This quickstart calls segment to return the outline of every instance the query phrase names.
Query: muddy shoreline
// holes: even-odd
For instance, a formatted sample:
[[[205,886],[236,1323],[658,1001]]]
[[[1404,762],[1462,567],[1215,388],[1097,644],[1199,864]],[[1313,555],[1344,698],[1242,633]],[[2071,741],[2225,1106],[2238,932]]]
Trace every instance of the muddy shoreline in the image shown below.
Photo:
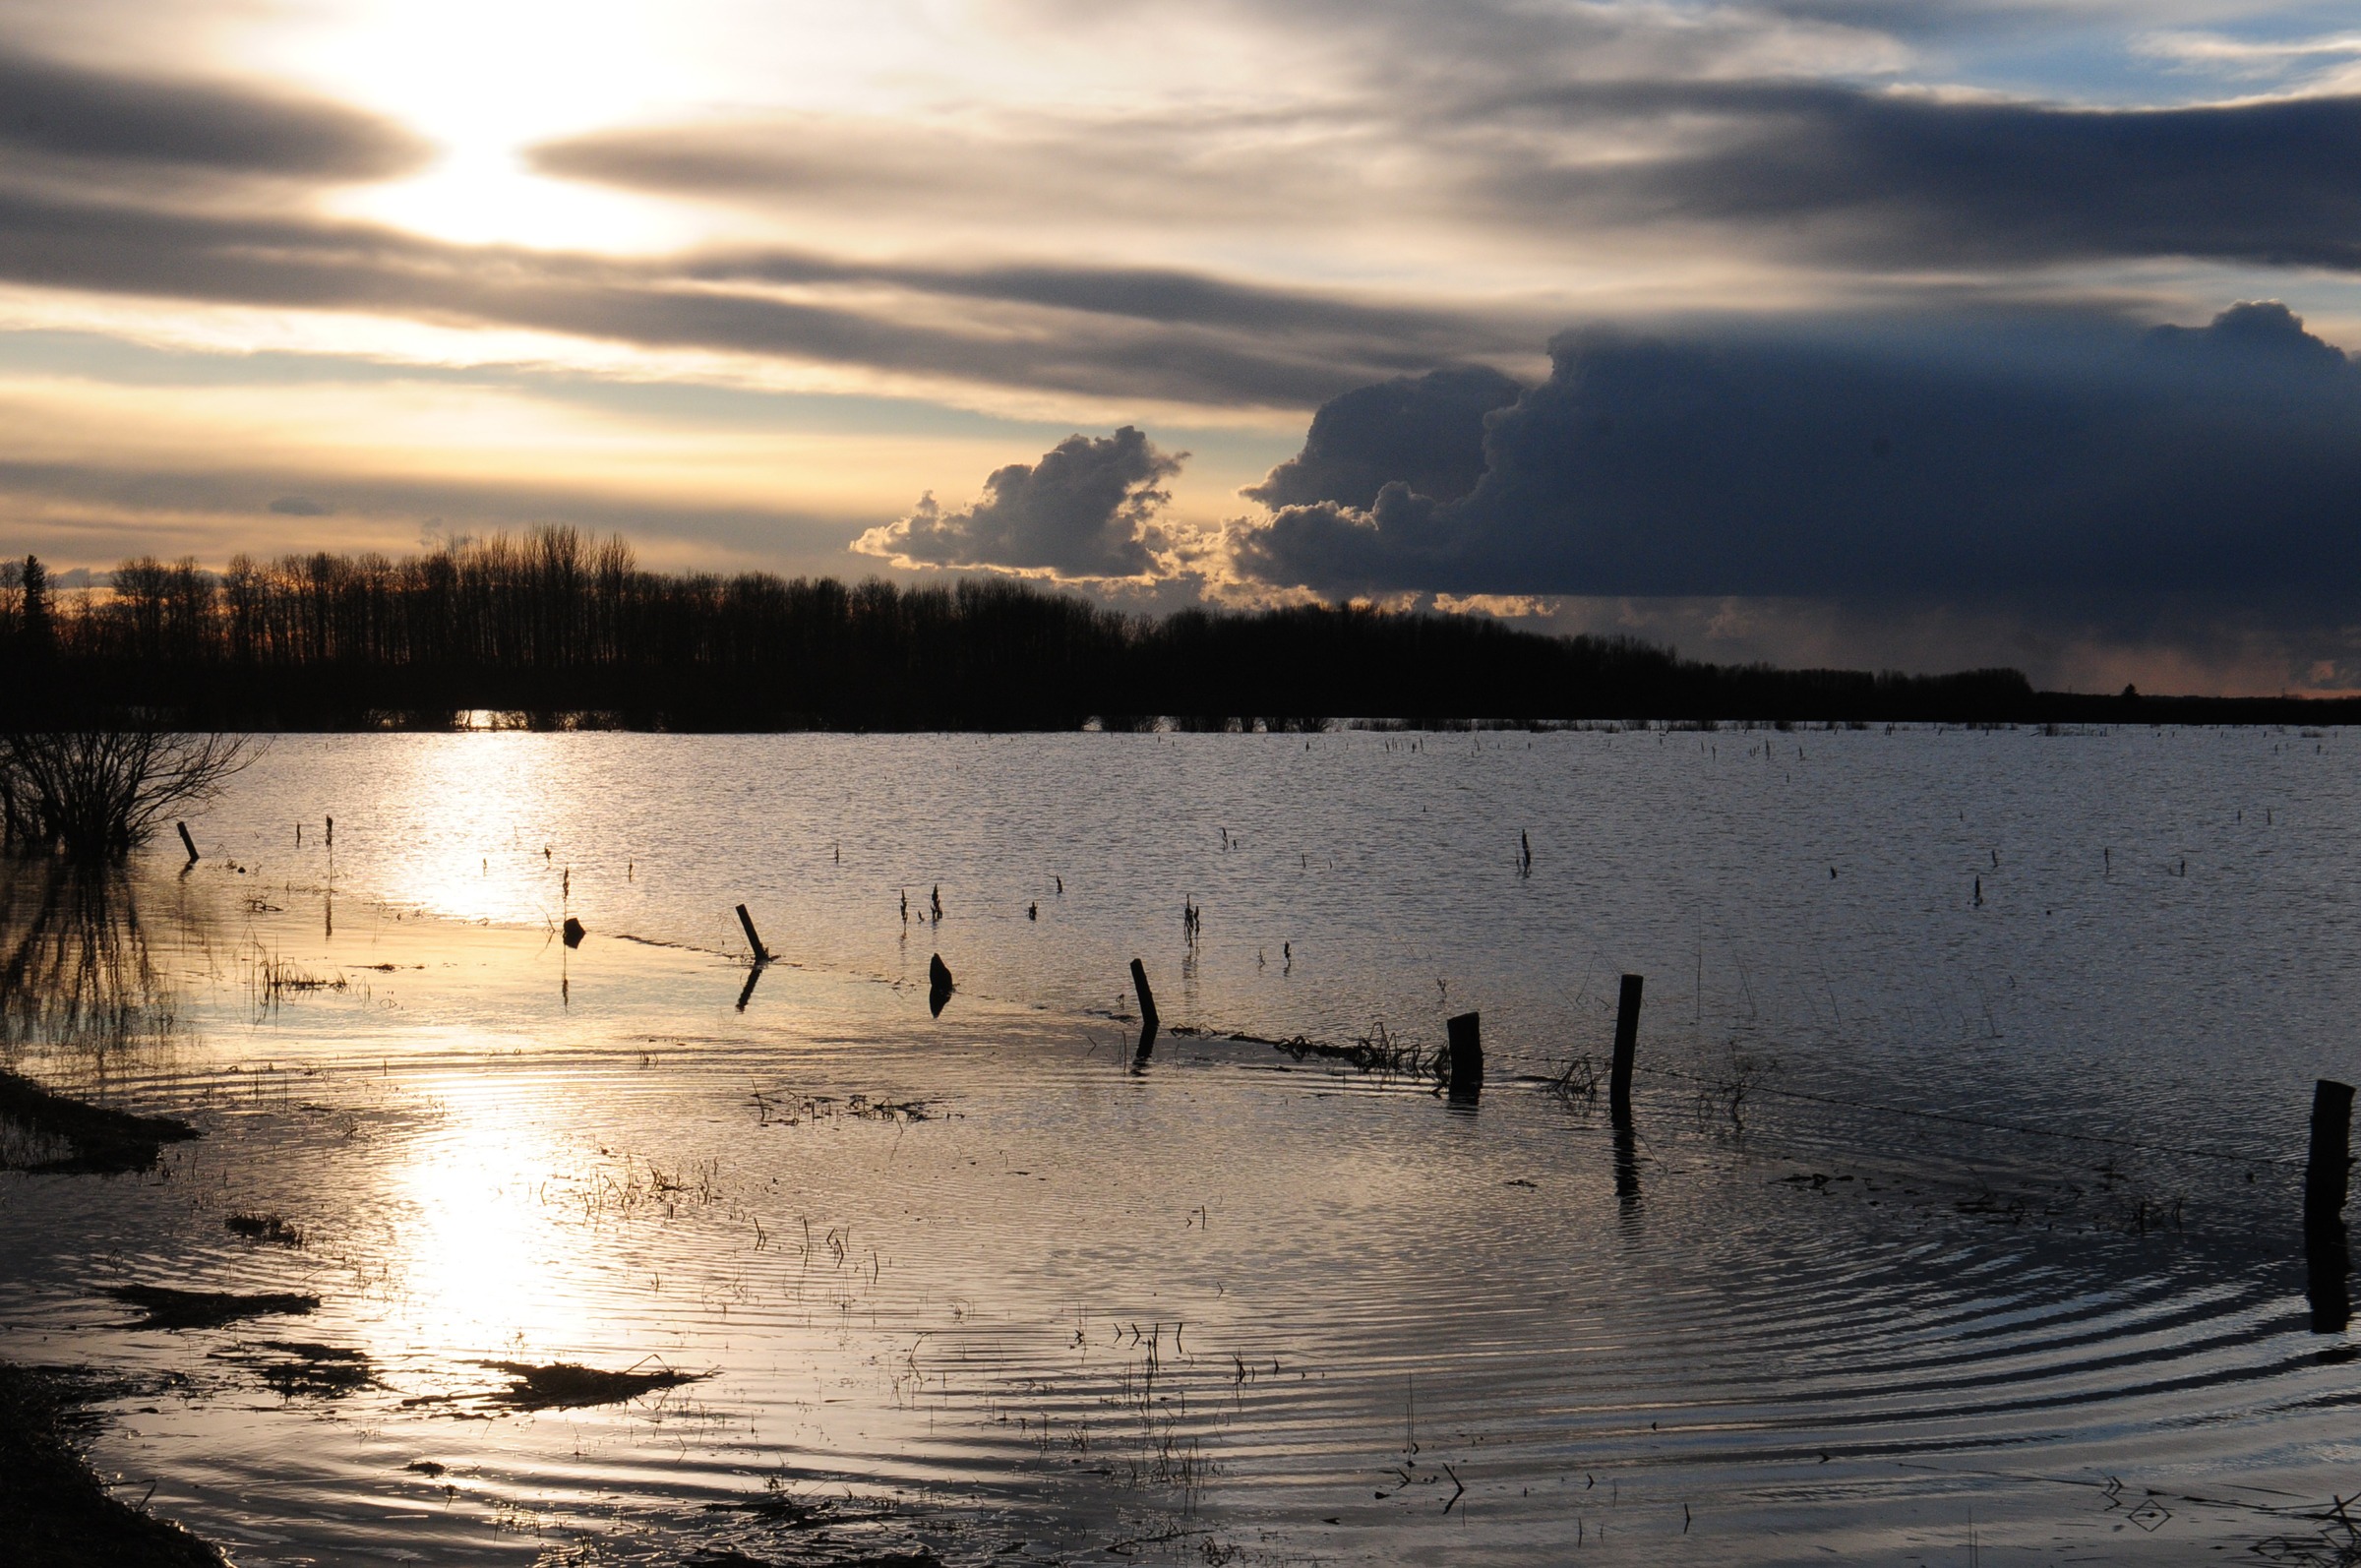
[[[155,1517],[114,1495],[89,1464],[85,1450],[101,1423],[92,1407],[136,1391],[87,1368],[30,1365],[0,1360],[0,1538],[10,1541],[19,1561],[55,1568],[225,1568],[228,1559],[215,1547],[175,1523]]]

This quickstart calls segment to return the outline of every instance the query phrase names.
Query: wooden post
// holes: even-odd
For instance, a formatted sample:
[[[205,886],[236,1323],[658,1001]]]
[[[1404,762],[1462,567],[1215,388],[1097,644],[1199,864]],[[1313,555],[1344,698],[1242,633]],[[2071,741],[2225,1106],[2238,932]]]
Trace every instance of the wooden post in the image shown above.
[[[2305,1184],[2305,1243],[2312,1331],[2323,1334],[2343,1334],[2351,1319],[2349,1247],[2342,1212],[2347,1197],[2350,1161],[2350,1119],[2355,1091],[2352,1086],[2331,1080],[2318,1080],[2315,1088]]]
[[[955,990],[953,976],[938,952],[930,958],[930,1010],[932,1016],[938,1017]]]
[[[569,948],[578,948],[586,934],[586,930],[578,919],[570,915],[566,919],[562,928],[562,935],[565,945]]]
[[[2347,1197],[2350,1161],[2350,1123],[2355,1092],[2351,1085],[2325,1079],[2316,1082],[2305,1183],[2305,1218],[2308,1231],[2340,1225]]]
[[[200,856],[184,820],[176,823],[177,831],[187,853],[187,863],[193,865],[199,861]]]
[[[1142,961],[1134,957],[1130,964],[1130,971],[1140,1008],[1142,1027],[1135,1055],[1136,1058],[1144,1059],[1151,1052],[1160,1028],[1160,1017]]]
[[[1481,1039],[1480,1013],[1473,1011],[1448,1018],[1449,1063],[1448,1096],[1454,1102],[1474,1102],[1481,1096],[1483,1074],[1483,1059]]]
[[[773,956],[761,941],[745,904],[741,903],[736,906],[736,912],[753,951],[755,963],[758,965],[770,962]]]
[[[1644,978],[1634,973],[1621,976],[1617,1017],[1610,1073],[1610,1112],[1616,1118],[1627,1118],[1630,1114],[1630,1093]]]

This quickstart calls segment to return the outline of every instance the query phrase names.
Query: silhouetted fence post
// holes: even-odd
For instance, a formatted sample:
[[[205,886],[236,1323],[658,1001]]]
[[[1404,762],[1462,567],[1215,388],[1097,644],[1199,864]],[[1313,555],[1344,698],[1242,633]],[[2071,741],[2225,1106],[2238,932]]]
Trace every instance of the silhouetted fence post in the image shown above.
[[[754,954],[754,962],[758,965],[770,962],[773,956],[761,941],[745,904],[741,903],[736,906],[736,914],[741,923]]]
[[[1472,1103],[1479,1099],[1483,1088],[1483,1066],[1480,1013],[1473,1011],[1447,1019],[1449,1059],[1448,1096],[1453,1102]]]
[[[1610,1113],[1617,1118],[1627,1118],[1630,1114],[1631,1081],[1636,1051],[1636,1040],[1645,978],[1635,974],[1625,974],[1621,978],[1610,1076]]]
[[[187,854],[187,863],[193,865],[199,861],[200,856],[185,821],[178,821],[175,825]]]
[[[1141,960],[1134,958],[1130,963],[1130,970],[1140,1009],[1142,1025],[1134,1059],[1144,1060],[1150,1054],[1160,1029],[1160,1018],[1152,992]]]
[[[938,1018],[955,989],[953,976],[939,954],[936,953],[930,959],[930,1014]]]
[[[2349,1251],[2342,1212],[2347,1199],[2350,1164],[2350,1120],[2355,1092],[2353,1086],[2331,1080],[2318,1080],[2315,1088],[2305,1184],[2305,1242],[2311,1326],[2314,1333],[2342,1334],[2350,1321]]]
[[[2351,1085],[2325,1079],[2316,1082],[2305,1185],[2305,1217],[2307,1229],[2340,1224],[2347,1197],[2350,1163],[2350,1123],[2355,1091]]]

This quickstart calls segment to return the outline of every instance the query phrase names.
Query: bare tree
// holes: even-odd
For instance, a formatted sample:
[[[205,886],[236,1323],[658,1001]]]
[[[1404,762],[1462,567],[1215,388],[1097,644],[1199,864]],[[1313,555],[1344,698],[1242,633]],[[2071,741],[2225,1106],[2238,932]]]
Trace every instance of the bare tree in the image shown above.
[[[0,733],[0,822],[10,840],[58,848],[75,860],[113,858],[146,841],[175,811],[212,798],[225,779],[247,765],[259,752],[249,737],[172,732],[150,726],[111,730],[29,730]]]

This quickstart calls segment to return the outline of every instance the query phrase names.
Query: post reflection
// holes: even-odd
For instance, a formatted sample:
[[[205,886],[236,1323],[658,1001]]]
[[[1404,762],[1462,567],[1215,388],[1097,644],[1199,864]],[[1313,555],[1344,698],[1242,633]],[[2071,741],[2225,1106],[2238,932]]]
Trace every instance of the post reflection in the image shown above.
[[[1613,1128],[1613,1166],[1615,1192],[1627,1215],[1635,1210],[1641,1195],[1635,1130],[1629,1116],[1615,1117]]]
[[[2306,1223],[2307,1291],[2311,1331],[2318,1334],[2342,1334],[2352,1318],[2349,1286],[2350,1258],[2347,1232],[2341,1221],[2314,1221]]]

